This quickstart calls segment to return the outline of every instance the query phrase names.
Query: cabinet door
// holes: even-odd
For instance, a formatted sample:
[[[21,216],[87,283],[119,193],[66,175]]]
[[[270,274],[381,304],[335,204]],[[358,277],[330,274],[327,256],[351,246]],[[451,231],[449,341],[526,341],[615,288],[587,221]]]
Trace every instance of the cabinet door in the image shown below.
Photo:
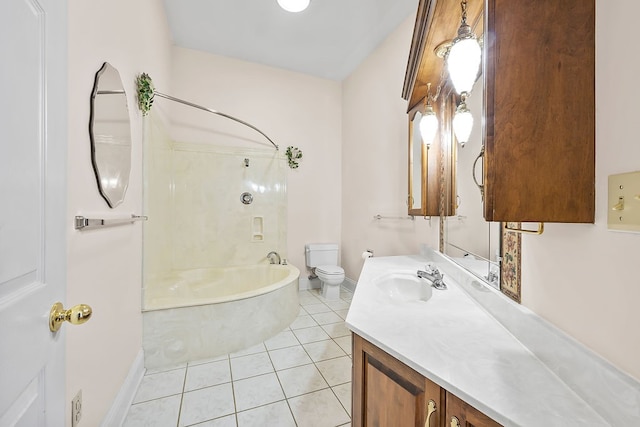
[[[440,427],[440,413],[444,395],[444,390],[401,362],[386,353],[360,337],[353,334],[353,411],[352,418],[353,426],[407,426]]]
[[[484,84],[485,92],[485,219],[489,221],[593,223],[595,210],[595,0],[485,0]]]
[[[502,426],[484,414],[449,392],[446,392],[446,414],[445,423],[446,427],[499,427]]]

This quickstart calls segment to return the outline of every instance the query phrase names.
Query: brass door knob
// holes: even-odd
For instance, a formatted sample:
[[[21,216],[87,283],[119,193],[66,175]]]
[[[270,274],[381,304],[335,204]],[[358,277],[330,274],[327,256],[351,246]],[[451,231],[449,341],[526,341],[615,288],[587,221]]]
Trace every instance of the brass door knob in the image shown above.
[[[85,304],[79,304],[67,310],[65,310],[61,302],[57,302],[52,307],[50,313],[50,319],[49,326],[51,331],[54,332],[58,331],[64,322],[67,321],[75,325],[83,324],[91,318],[92,310],[90,306]]]

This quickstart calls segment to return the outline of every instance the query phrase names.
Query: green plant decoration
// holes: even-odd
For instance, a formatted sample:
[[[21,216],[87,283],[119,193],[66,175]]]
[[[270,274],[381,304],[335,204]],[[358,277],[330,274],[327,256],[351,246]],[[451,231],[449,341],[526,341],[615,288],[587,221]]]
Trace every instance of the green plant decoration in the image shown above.
[[[299,163],[298,161],[302,158],[303,154],[301,150],[297,147],[289,146],[286,150],[286,155],[288,159],[288,163],[290,168],[295,169],[299,167]]]
[[[136,79],[137,86],[138,102],[139,109],[142,111],[143,116],[146,116],[150,110],[152,106],[155,94],[153,85],[152,80],[148,74],[144,73],[138,75]]]

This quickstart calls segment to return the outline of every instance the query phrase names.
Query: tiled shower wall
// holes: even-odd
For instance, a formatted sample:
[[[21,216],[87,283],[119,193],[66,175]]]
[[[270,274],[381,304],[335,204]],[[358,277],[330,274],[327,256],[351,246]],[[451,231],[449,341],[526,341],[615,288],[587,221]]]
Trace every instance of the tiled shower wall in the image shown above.
[[[282,153],[271,149],[252,149],[217,146],[213,144],[196,144],[171,141],[161,121],[152,114],[148,117],[145,135],[145,213],[149,218],[144,227],[145,250],[144,255],[145,283],[172,270],[178,270],[246,265],[266,262],[267,252],[274,250],[286,257],[286,219],[287,206],[286,183],[286,159]],[[244,191],[253,194],[253,202],[247,206],[241,202],[241,195]],[[245,158],[250,163],[245,167]]]

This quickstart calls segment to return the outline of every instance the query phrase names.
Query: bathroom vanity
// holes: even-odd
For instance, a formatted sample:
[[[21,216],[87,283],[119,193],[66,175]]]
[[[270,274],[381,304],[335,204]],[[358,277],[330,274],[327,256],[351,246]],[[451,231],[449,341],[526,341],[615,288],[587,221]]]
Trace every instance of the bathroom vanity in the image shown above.
[[[499,426],[499,424],[481,412],[408,366],[354,333],[353,338],[353,409],[352,416],[354,426],[374,425],[387,426],[440,426],[446,420],[451,420],[451,427],[472,425],[478,427]]]
[[[511,301],[498,291],[477,282],[476,278],[437,252],[431,252],[423,256],[405,256],[368,259],[362,271],[346,321],[353,334],[353,371],[352,414],[354,426],[392,425],[397,426],[554,426],[599,426],[640,425],[640,384],[622,373],[527,309]],[[433,290],[429,293],[414,292],[414,286],[431,286],[427,280],[417,278],[416,270],[424,270],[427,262],[433,262],[445,275],[446,290]]]

